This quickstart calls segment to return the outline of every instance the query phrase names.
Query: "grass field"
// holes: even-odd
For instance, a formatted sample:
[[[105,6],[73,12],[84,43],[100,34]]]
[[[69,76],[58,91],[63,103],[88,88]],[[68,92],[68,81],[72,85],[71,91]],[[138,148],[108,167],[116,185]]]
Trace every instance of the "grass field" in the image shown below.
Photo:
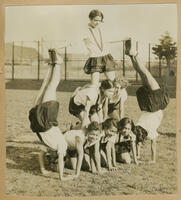
[[[39,145],[37,137],[31,131],[29,127],[28,112],[32,105],[33,100],[37,93],[40,83],[35,81],[28,84],[26,81],[26,86],[21,83],[21,87],[11,83],[11,85],[7,83],[6,97],[7,107],[7,129],[6,133],[7,145],[7,155],[6,184],[7,194],[12,194],[30,196],[44,196],[48,197],[53,196],[92,196],[132,194],[175,194],[177,191],[177,171],[176,167],[177,163],[176,154],[176,98],[171,98],[168,106],[164,112],[164,117],[159,130],[160,135],[157,142],[157,164],[149,164],[150,156],[150,145],[148,140],[142,150],[142,164],[138,166],[131,164],[130,165],[122,164],[122,169],[116,172],[107,172],[100,176],[85,171],[81,171],[80,177],[77,179],[65,182],[61,182],[58,178],[58,173],[52,172],[47,176],[42,176],[39,169],[38,158]],[[59,121],[59,126],[62,130],[66,130],[66,125],[71,121],[75,122],[77,120],[68,113],[68,102],[72,92],[72,87],[76,87],[76,82],[63,88],[59,89],[57,93],[57,99],[60,103],[60,107],[58,119]],[[128,92],[129,96],[125,106],[125,111],[126,115],[132,118],[136,122],[140,114],[140,113],[134,92],[135,88],[129,88]],[[65,173],[68,174],[74,173],[69,169],[65,169]]]

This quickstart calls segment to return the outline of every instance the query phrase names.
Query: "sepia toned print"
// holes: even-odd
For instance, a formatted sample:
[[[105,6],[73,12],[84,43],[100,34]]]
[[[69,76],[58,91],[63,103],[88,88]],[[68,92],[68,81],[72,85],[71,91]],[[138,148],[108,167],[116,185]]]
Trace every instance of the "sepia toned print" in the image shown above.
[[[5,6],[4,68],[1,73],[4,79],[6,111],[6,130],[5,139],[6,159],[5,195],[8,199],[12,195],[18,196],[43,198],[44,197],[112,198],[123,195],[134,199],[136,195],[146,195],[151,196],[170,195],[177,199],[178,189],[178,172],[177,147],[178,139],[176,126],[177,122],[177,104],[176,95],[178,72],[178,58],[179,52],[177,35],[178,27],[177,3],[169,3],[142,4],[94,5],[43,5]]]

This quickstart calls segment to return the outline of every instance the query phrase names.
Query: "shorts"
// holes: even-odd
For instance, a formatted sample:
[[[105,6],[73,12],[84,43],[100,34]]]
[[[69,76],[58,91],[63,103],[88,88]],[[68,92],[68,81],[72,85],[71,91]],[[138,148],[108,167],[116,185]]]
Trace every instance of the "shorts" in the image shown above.
[[[116,110],[119,111],[119,105],[120,101],[115,104],[114,103],[108,104],[108,114],[110,114]]]
[[[86,74],[90,74],[95,72],[99,72],[101,73],[111,71],[115,71],[116,67],[117,64],[115,62],[111,54],[108,54],[104,56],[94,57],[90,57],[86,62],[84,67],[84,71]]]
[[[108,113],[109,117],[110,117],[116,120],[119,120],[120,117],[119,112],[120,107],[119,109],[120,106],[119,105],[120,101],[115,104],[114,103],[108,104]]]
[[[136,91],[137,99],[139,106],[142,111],[153,112],[160,110],[161,110],[165,109],[169,102],[169,99],[168,94],[165,88],[164,87],[159,89],[155,90],[154,91],[144,86],[142,86]]]
[[[79,116],[81,112],[85,110],[85,106],[83,105],[79,105],[75,104],[74,99],[74,97],[72,97],[69,102],[69,113],[77,117],[78,116]]]
[[[69,157],[74,158],[78,156],[77,151],[78,150],[73,150],[67,149],[67,153]]]
[[[163,116],[163,111],[161,110],[154,112],[142,112],[142,113],[136,125],[136,126],[140,126],[146,130],[148,134],[147,138],[152,140],[155,139],[158,135],[157,129],[158,129],[161,123]]]
[[[43,143],[53,150],[58,152],[59,153],[63,153],[64,156],[66,153],[67,148],[67,144],[64,137],[62,133],[58,127],[52,126],[50,129],[44,132],[40,132],[39,135],[40,135],[43,142]]]
[[[100,142],[100,149],[104,151],[105,153],[106,150],[107,142],[104,143]]]
[[[59,104],[57,101],[50,101],[37,105],[30,110],[29,113],[30,127],[32,131],[36,133],[43,132],[47,131],[48,130],[53,126],[58,126],[57,117],[58,116]]]
[[[116,154],[119,154],[129,152],[127,153],[131,152],[131,141],[127,141],[125,142],[117,143],[115,144],[116,148]]]
[[[77,117],[79,116],[82,111],[85,111],[85,106],[81,104],[82,105],[77,105],[74,101],[74,97],[72,97],[69,102],[69,113]],[[96,104],[97,105],[92,105],[89,112],[89,116],[93,115],[94,114],[98,111],[98,105]]]

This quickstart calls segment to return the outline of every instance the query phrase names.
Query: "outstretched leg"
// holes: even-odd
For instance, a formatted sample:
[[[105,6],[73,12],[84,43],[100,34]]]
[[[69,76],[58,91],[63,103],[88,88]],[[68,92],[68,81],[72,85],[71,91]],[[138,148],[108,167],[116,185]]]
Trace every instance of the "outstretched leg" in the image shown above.
[[[141,78],[143,86],[146,86],[152,90],[156,90],[161,88],[160,87],[156,80],[153,77],[146,67],[143,67],[145,66],[139,64],[140,62],[138,60],[137,55],[133,55],[133,53],[131,51],[131,40],[127,40],[126,42],[125,40],[125,54],[129,56],[132,62],[134,68],[139,74]]]
[[[48,70],[46,74],[43,82],[39,92],[37,96],[35,101],[35,105],[37,105],[44,102],[52,100],[56,100],[56,90],[60,81],[60,66],[58,66],[62,63],[62,59],[57,53],[57,64],[55,64],[52,62],[52,58],[50,56],[50,62]],[[53,50],[51,51],[54,51],[54,55],[56,55],[55,51]]]

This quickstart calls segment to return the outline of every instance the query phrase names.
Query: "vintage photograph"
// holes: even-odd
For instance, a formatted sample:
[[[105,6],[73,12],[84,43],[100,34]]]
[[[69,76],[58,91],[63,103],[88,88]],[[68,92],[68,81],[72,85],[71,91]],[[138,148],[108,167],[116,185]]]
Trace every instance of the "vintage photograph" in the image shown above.
[[[177,162],[176,139],[176,92],[178,39],[177,41],[178,23],[177,3],[160,3],[143,4],[85,5],[17,5],[5,7],[5,65],[6,129],[6,195],[16,195],[36,197],[111,197],[121,195],[172,195],[177,194]]]

